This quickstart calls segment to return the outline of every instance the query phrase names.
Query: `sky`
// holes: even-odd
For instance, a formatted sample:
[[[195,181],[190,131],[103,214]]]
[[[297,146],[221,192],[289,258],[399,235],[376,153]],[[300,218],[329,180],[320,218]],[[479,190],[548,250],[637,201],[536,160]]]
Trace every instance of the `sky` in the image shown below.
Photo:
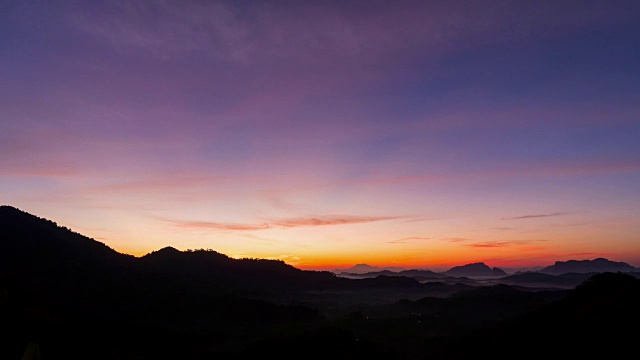
[[[211,249],[235,258],[277,259],[303,270],[333,270],[364,263],[373,266],[439,270],[478,261],[501,269],[547,266],[559,261],[605,258],[640,265],[640,1],[349,1],[36,1],[0,1],[0,203],[46,218],[125,253],[140,256],[170,245],[180,250]]]

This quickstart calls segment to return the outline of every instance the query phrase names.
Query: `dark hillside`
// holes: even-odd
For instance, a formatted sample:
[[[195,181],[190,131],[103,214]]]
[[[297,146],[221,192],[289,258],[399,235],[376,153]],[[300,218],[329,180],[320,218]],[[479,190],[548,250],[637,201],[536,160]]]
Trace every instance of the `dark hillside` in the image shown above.
[[[0,265],[2,270],[17,269],[28,271],[32,269],[58,269],[75,266],[103,266],[107,267],[120,266],[130,266],[135,257],[119,253],[104,244],[77,233],[65,227],[58,226],[55,222],[35,216],[9,206],[0,206],[0,228],[2,232],[2,239],[0,243]]]
[[[469,357],[490,357],[496,359],[587,358],[601,357],[610,358],[623,358],[636,351],[636,329],[640,320],[640,280],[626,273],[599,273],[592,276],[561,299],[535,310],[502,322],[497,326],[482,330],[463,337],[443,339],[432,343],[429,351],[431,359],[461,359]]]
[[[39,292],[55,298],[68,297],[91,292],[102,292],[114,286],[127,286],[132,279],[131,272],[135,264],[136,257],[119,253],[104,244],[72,231],[65,227],[58,226],[55,222],[35,216],[9,206],[0,206],[0,273],[20,280],[23,285],[37,288]]]

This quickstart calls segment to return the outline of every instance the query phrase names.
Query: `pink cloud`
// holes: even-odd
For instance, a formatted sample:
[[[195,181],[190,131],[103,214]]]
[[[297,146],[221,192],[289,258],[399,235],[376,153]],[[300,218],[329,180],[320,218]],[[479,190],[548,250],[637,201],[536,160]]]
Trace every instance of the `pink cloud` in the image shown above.
[[[423,237],[415,236],[413,237],[407,237],[395,240],[387,241],[387,243],[404,243],[416,241],[420,241],[434,239],[430,237]]]
[[[345,216],[337,215],[335,216],[325,216],[301,218],[294,218],[279,220],[272,222],[275,226],[288,228],[308,226],[342,225],[347,224],[357,224],[400,219],[404,217],[392,216],[380,216],[376,217],[370,216]]]
[[[262,223],[226,223],[202,221],[188,221],[165,219],[160,219],[182,228],[223,230],[234,231],[247,231],[262,230],[274,228],[293,228],[302,227],[325,226],[343,225],[367,223],[390,220],[400,219],[402,217],[393,216],[379,217],[371,216],[323,216],[303,218],[294,218],[275,220]]]
[[[527,219],[536,218],[553,217],[557,216],[566,215],[565,213],[549,213],[547,214],[533,214],[517,216],[513,217],[503,218],[500,220],[512,220]]]
[[[476,243],[465,245],[469,247],[480,248],[495,248],[512,246],[514,244],[513,242],[505,241],[500,242],[496,241],[497,242],[488,242]]]
[[[543,242],[547,240],[515,240],[513,241],[493,241],[481,242],[473,243],[465,245],[465,246],[477,248],[496,248],[516,246],[524,245],[529,244],[533,242]],[[535,248],[530,248],[533,249]]]
[[[466,238],[457,237],[454,237],[450,238],[442,238],[445,240],[449,242],[454,242],[454,243],[458,242],[462,242],[469,241],[472,239]]]
[[[268,229],[272,227],[270,224],[252,224],[230,223],[209,222],[201,221],[190,221],[168,220],[164,220],[169,222],[178,227],[192,229],[206,229],[219,230],[242,231],[246,231],[261,230]]]

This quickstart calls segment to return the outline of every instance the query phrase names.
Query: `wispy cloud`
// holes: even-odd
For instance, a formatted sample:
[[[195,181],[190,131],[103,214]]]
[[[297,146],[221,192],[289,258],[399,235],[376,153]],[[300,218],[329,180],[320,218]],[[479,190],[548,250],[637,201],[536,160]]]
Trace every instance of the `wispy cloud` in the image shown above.
[[[116,47],[132,47],[145,49],[161,54],[171,51],[181,53],[200,50],[215,56],[224,56],[241,62],[273,56],[287,57],[301,53],[310,55],[317,54],[355,56],[365,53],[374,55],[418,44],[437,54],[470,43],[484,43],[499,40],[516,40],[538,34],[542,28],[547,36],[555,31],[573,31],[595,24],[615,22],[630,16],[623,8],[613,7],[606,12],[595,6],[583,5],[579,8],[559,6],[554,10],[559,16],[547,17],[548,8],[513,5],[506,11],[499,7],[468,3],[462,6],[456,1],[442,2],[408,1],[390,3],[381,1],[373,1],[374,5],[360,11],[350,5],[336,7],[328,3],[311,7],[299,6],[282,7],[266,1],[250,6],[236,5],[234,1],[199,2],[193,1],[170,2],[165,1],[111,1],[98,12],[91,6],[75,6],[69,17],[70,23],[90,34],[107,41]]]
[[[405,243],[414,241],[429,240],[434,238],[428,237],[420,237],[416,236],[414,237],[407,237],[399,239],[387,241],[387,243]]]
[[[244,231],[261,230],[268,229],[272,227],[271,225],[266,223],[260,224],[232,223],[211,222],[205,221],[192,221],[172,220],[164,220],[178,227],[192,229],[209,229],[216,230],[239,231]]]
[[[462,242],[472,240],[468,238],[455,237],[451,237],[453,238],[443,238],[443,240],[445,240],[449,242]]]
[[[403,218],[398,216],[358,216],[348,215],[346,216],[334,215],[328,216],[306,217],[273,220],[258,223],[234,223],[201,221],[190,221],[167,219],[161,218],[161,220],[182,228],[199,229],[207,229],[229,231],[247,231],[264,230],[274,228],[290,228],[320,226],[345,225],[366,223],[389,220],[393,220]]]
[[[516,240],[512,241],[490,241],[467,244],[465,246],[477,248],[499,248],[504,247],[517,246],[529,244],[533,242],[543,242],[548,240]]]
[[[512,217],[501,218],[501,220],[514,220],[525,219],[536,218],[551,217],[564,215],[567,213],[550,213],[546,214],[529,214],[520,216]]]
[[[337,225],[352,224],[367,223],[381,221],[398,219],[403,217],[391,216],[376,217],[368,216],[341,216],[326,216],[302,218],[294,218],[278,220],[273,222],[273,226],[289,228],[295,227],[314,226]]]
[[[479,243],[467,244],[466,246],[470,247],[479,248],[493,248],[504,247],[513,245],[513,243],[511,242],[505,241],[501,241],[499,242],[483,242]]]

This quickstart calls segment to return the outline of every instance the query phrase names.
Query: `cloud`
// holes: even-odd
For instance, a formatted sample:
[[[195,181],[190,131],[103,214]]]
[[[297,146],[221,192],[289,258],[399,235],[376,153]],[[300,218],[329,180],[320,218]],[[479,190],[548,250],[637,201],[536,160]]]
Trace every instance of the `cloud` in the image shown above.
[[[239,231],[243,231],[262,230],[271,228],[270,224],[254,224],[232,223],[209,222],[207,221],[192,221],[170,220],[164,220],[169,222],[178,227],[184,228],[195,229],[207,229],[220,230]]]
[[[465,246],[477,248],[492,248],[507,247],[517,245],[524,245],[533,242],[537,242],[548,241],[546,240],[518,240],[514,241],[491,241],[474,243],[465,245]]]
[[[264,230],[274,228],[294,228],[301,227],[322,226],[341,225],[356,224],[399,219],[403,217],[395,216],[343,216],[334,215],[330,216],[306,217],[274,220],[258,223],[231,223],[203,221],[190,221],[176,220],[160,218],[162,220],[182,228],[197,229],[207,229],[229,231],[249,231]]]
[[[451,238],[442,238],[445,240],[449,242],[462,242],[467,241],[472,239],[467,238],[453,237]]]
[[[498,242],[488,242],[476,243],[465,245],[467,246],[477,248],[492,248],[505,247],[514,245],[514,242],[504,241],[500,241]]]
[[[502,220],[512,220],[525,219],[534,218],[551,217],[565,215],[565,213],[551,213],[547,214],[531,214],[513,217],[503,218],[500,219]]]
[[[558,16],[549,17],[550,5],[530,7],[512,2],[506,11],[504,5],[488,6],[479,3],[450,1],[442,2],[408,1],[400,2],[368,1],[364,7],[358,2],[336,6],[330,2],[308,6],[279,6],[272,2],[265,1],[250,5],[239,5],[234,1],[182,1],[178,2],[158,1],[113,1],[99,7],[94,5],[76,6],[68,11],[70,24],[119,48],[141,48],[158,54],[200,52],[241,62],[254,61],[272,57],[288,58],[301,53],[312,59],[313,55],[324,54],[326,58],[355,56],[366,58],[392,51],[401,51],[418,44],[430,54],[437,54],[463,46],[496,41],[517,41],[531,37],[579,30],[594,24],[617,22],[634,16],[622,7],[613,6],[602,12],[602,5],[554,6],[553,12]]]
[[[404,243],[409,242],[415,240],[426,240],[433,239],[430,237],[420,237],[414,236],[416,237],[407,237],[399,239],[388,241],[386,242],[389,243]]]
[[[311,226],[338,225],[351,224],[365,223],[398,219],[402,217],[394,216],[372,217],[370,216],[324,216],[320,217],[294,218],[280,220],[272,222],[275,227],[283,227],[287,228]]]

